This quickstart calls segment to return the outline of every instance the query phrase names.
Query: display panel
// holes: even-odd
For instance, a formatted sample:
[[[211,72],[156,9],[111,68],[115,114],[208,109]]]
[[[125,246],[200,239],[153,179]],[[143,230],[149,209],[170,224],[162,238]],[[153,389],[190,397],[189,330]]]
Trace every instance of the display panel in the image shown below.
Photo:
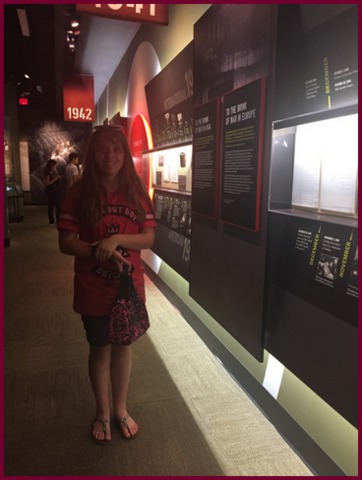
[[[293,18],[287,23],[291,24],[292,20],[296,22],[295,29],[292,24],[288,27],[293,31],[288,33],[288,40],[280,41],[277,62],[278,81],[276,85],[277,89],[277,100],[275,104],[276,119],[282,119],[344,107],[358,102],[358,7],[351,5],[340,5],[347,10],[329,20],[328,13],[331,5],[324,5],[327,21],[305,32],[300,32],[298,26],[300,11],[305,12],[306,6],[296,4],[293,8]],[[309,16],[318,17],[314,9],[309,9]],[[291,18],[290,10],[291,6],[287,5],[287,13]]]
[[[146,95],[153,138],[153,143],[155,148],[170,146],[183,143],[192,140],[193,120],[193,46],[191,42],[187,47],[183,50],[157,75],[145,86]]]
[[[232,91],[224,96],[224,122],[222,148],[222,156],[221,219],[229,223],[255,231],[259,231],[261,170],[263,149],[265,86],[267,80],[263,77],[254,82]]]
[[[167,263],[177,272],[187,280],[189,279],[189,271],[191,240],[191,195],[184,194],[173,192],[155,190],[153,200],[155,211],[155,216],[157,223],[157,234],[152,250]]]
[[[265,300],[266,349],[284,365],[353,425],[358,426],[358,242],[357,220],[345,219],[349,225],[336,224],[308,218],[309,212],[301,212],[300,216],[275,211],[268,214],[268,245],[267,266],[268,274],[266,279]]]
[[[192,208],[194,212],[215,218],[217,215],[219,172],[219,99],[215,99],[195,109],[194,113],[193,166],[193,180],[192,191],[193,197]]]
[[[358,291],[358,268],[357,264],[358,254],[358,231],[356,227],[339,225],[311,219],[292,216],[284,216],[284,227],[280,241],[278,260],[274,280],[277,285],[323,310],[357,327]]]
[[[225,220],[221,212],[223,203],[222,186],[223,139],[220,135],[220,156],[218,172],[218,206],[215,219],[204,213],[210,204],[198,206],[200,213],[194,211],[192,221],[192,246],[190,272],[190,296],[259,361],[263,360],[263,306],[260,300],[263,296],[265,265],[264,260],[266,230],[260,227],[266,217],[265,209],[251,207],[250,229],[244,217],[238,217],[238,213],[249,209],[242,200],[238,195],[235,206],[235,220],[231,211]],[[277,5],[239,4],[213,4],[194,25],[194,104],[195,110],[216,98],[220,98],[220,119],[224,118],[224,109],[222,105],[222,97],[232,90],[249,85],[259,79],[273,74],[274,47],[276,39]],[[259,178],[261,182],[258,198],[260,205],[267,205],[268,181],[266,175],[261,174]],[[264,159],[269,159],[269,144],[265,143]],[[259,221],[254,223],[257,211],[260,215]],[[259,231],[254,230],[258,222]],[[271,95],[267,100],[272,100]]]

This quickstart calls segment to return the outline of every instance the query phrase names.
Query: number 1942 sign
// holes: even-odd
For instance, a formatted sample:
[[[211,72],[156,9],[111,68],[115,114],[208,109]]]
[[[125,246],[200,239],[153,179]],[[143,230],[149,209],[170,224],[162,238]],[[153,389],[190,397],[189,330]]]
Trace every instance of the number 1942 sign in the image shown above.
[[[93,76],[81,75],[65,75],[63,81],[63,94],[64,116],[64,121],[81,122],[94,122],[94,81]]]

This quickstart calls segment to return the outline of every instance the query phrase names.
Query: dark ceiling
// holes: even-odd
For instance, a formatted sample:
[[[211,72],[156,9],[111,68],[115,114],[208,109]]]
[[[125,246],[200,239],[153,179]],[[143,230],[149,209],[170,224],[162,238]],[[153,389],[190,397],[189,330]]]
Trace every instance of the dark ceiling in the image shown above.
[[[18,89],[18,96],[28,97],[31,105],[62,114],[62,79],[64,73],[73,73],[93,75],[95,88],[95,102],[97,102],[111,76],[140,26],[138,23],[109,19],[76,13],[74,4],[5,4],[4,9],[4,80],[13,84]],[[75,36],[75,48],[73,52],[69,47],[66,31],[70,28],[70,21],[74,16],[78,17],[80,24],[79,28],[80,34]],[[18,10],[25,12],[30,32],[30,36],[24,36],[20,24]],[[28,81],[23,75],[30,75]]]
[[[18,8],[24,10],[25,5],[12,5],[6,4],[4,8],[4,77],[5,83],[9,82],[17,86],[18,94],[31,97],[37,105],[44,100],[55,105],[56,91],[55,66],[54,5],[38,5],[26,6],[30,36],[23,36],[17,12]],[[29,81],[24,77],[25,73],[30,76]]]

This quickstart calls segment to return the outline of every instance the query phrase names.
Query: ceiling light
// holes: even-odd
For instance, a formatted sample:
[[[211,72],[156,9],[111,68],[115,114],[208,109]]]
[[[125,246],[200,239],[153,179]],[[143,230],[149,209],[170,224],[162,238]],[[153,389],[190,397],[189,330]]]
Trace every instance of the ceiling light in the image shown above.
[[[79,26],[79,21],[75,20],[74,19],[71,23],[71,26],[74,28]]]
[[[28,79],[30,78],[28,74],[24,74],[24,76],[27,80]]]

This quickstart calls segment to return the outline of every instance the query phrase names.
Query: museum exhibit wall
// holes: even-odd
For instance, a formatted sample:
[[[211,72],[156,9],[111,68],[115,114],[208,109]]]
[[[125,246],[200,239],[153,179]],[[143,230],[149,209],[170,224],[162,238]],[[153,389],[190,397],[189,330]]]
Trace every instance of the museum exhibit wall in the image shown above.
[[[47,161],[51,158],[57,160],[57,168],[60,174],[64,175],[69,153],[75,150],[80,156],[85,145],[85,141],[91,129],[91,124],[76,122],[60,121],[52,112],[45,115],[43,111],[35,108],[24,108],[18,109],[16,92],[5,94],[6,103],[5,112],[9,109],[9,114],[4,116],[8,119],[6,129],[9,135],[9,162],[5,161],[6,168],[5,175],[6,182],[14,183],[20,189],[24,198],[24,204],[47,204],[47,198],[43,181],[43,172]],[[9,92],[12,88],[7,84],[6,88]],[[66,188],[65,180],[61,187]]]
[[[282,88],[287,80],[283,68],[299,50],[299,60],[316,32],[343,24],[353,5],[292,5],[281,8],[274,5],[170,5],[169,26],[142,25],[103,93],[97,106],[97,123],[103,123],[118,114],[127,119],[130,135],[136,119],[140,115],[153,134],[153,138],[145,140],[144,159],[152,159],[150,186],[156,193],[154,200],[160,214],[159,223],[160,237],[180,240],[180,247],[190,247],[189,268],[185,269],[176,261],[177,251],[167,259],[167,243],[157,245],[157,251],[143,252],[144,261],[171,288],[265,389],[279,403],[346,474],[353,475],[357,472],[356,385],[356,349],[357,329],[354,321],[356,298],[353,280],[335,290],[333,281],[319,271],[306,274],[299,258],[299,268],[293,269],[287,259],[295,260],[295,244],[300,245],[306,256],[317,229],[321,230],[325,247],[332,237],[334,245],[344,243],[342,250],[334,246],[334,261],[342,261],[347,243],[351,239],[351,252],[345,266],[350,274],[353,270],[356,248],[356,218],[351,210],[335,213],[302,208],[299,214],[288,215],[281,210],[298,208],[296,181],[293,188],[293,164],[277,155],[277,142],[293,140],[293,156],[295,152],[297,122],[284,124],[286,119],[312,113],[311,103],[321,87],[313,76],[305,78],[303,69],[293,73],[302,77],[302,98],[308,97],[308,111],[299,110],[293,113],[288,110],[294,93]],[[191,43],[193,47],[194,144],[191,193],[186,180],[179,178],[188,142],[182,137],[174,144],[156,145],[154,117],[146,92],[171,68],[180,69],[182,55]],[[196,201],[192,209],[191,232],[186,231],[187,215],[169,220],[162,214],[165,203],[188,213],[187,194],[194,193]],[[169,154],[179,162],[172,189],[168,183],[172,176],[165,166]],[[333,97],[330,118],[354,114],[349,110],[343,111]],[[317,250],[315,268],[321,268],[327,253]],[[235,18],[247,20],[247,28],[237,30]],[[234,166],[233,159],[241,150],[244,161]],[[328,119],[323,116],[309,119],[310,123]],[[290,18],[300,23],[290,30]],[[307,292],[300,293],[301,285],[308,285]],[[333,294],[337,292],[343,300],[337,302]],[[355,80],[352,74],[339,80]],[[326,67],[322,65],[322,78],[324,83]],[[247,211],[239,214],[244,204],[248,205]],[[281,257],[280,251],[288,252],[289,257]],[[350,107],[355,100],[343,100]],[[315,299],[315,290],[324,293]],[[299,125],[299,139],[304,130]],[[233,172],[238,184],[231,180]],[[308,64],[297,63],[308,69]]]

